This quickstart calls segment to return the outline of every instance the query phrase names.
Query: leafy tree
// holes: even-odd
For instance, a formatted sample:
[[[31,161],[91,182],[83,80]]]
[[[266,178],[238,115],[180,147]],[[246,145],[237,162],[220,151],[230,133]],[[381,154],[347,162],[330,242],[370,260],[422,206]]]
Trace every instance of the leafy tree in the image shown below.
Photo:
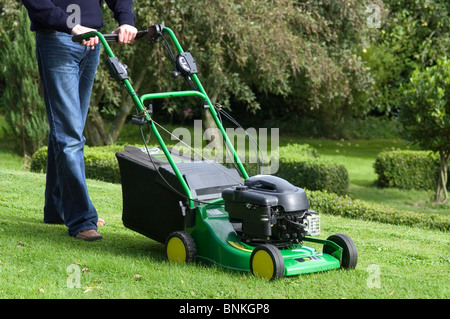
[[[416,143],[422,148],[438,152],[440,156],[440,170],[438,184],[436,188],[435,200],[440,203],[442,192],[444,196],[443,200],[445,203],[448,199],[447,187],[449,158],[450,156],[450,62],[447,58],[437,59],[436,65],[415,70],[412,75],[411,80],[405,88],[405,92],[404,103],[401,109],[400,116],[400,120],[404,127],[403,134],[407,139]]]
[[[356,114],[367,108],[367,98],[372,81],[370,74],[359,56],[356,49],[369,31],[366,26],[365,4],[369,1],[318,1],[306,0],[293,2],[286,0],[268,2],[260,0],[226,1],[212,0],[207,2],[199,1],[186,2],[170,0],[154,1],[136,0],[134,4],[138,29],[153,24],[162,23],[175,31],[184,49],[192,52],[198,65],[201,80],[212,100],[230,108],[243,105],[247,113],[265,112],[270,115],[276,113],[293,116],[315,110],[319,116],[327,117],[329,123],[336,123],[336,117],[343,117],[346,113]],[[171,67],[160,46],[139,44],[131,46],[114,46],[115,53],[127,64],[136,91],[141,93],[179,88],[181,83],[170,78]],[[100,70],[98,74],[90,119],[87,124],[91,139],[96,135],[101,143],[113,143],[132,107],[123,90]],[[183,111],[168,99],[161,107],[175,116]],[[276,105],[275,111],[262,102],[274,95],[287,102]],[[113,123],[107,132],[104,120],[109,119]],[[108,21],[105,30],[113,28],[113,22]],[[187,104],[195,110],[202,108]],[[261,105],[265,105],[266,109],[261,109]]]
[[[303,39],[298,57],[302,61],[302,67],[297,76],[291,78],[292,92],[285,101],[286,112],[280,117],[282,121],[290,121],[303,118],[312,119],[316,130],[323,136],[334,136],[339,126],[345,126],[345,119],[355,117],[364,117],[370,112],[373,95],[373,78],[367,65],[362,59],[362,48],[377,33],[367,25],[368,14],[366,10],[368,5],[375,1],[312,1],[305,0],[296,2],[299,10],[305,13],[297,18],[301,21],[294,29],[296,34]]]
[[[363,59],[370,68],[375,80],[373,89],[375,94],[374,96],[373,109],[381,114],[395,115],[401,103],[403,94],[402,89],[402,84],[408,82],[415,69],[435,65],[437,60],[441,56],[448,56],[450,45],[450,2],[437,0],[391,0],[377,3],[382,7],[381,28],[375,30],[375,36],[361,49],[365,50],[362,55]]]
[[[367,42],[379,36],[380,32],[367,27],[367,6],[372,0],[322,1],[308,0],[290,1],[286,0],[276,1],[249,0],[235,1],[192,1],[186,2],[171,0],[152,1],[148,0],[134,0],[134,6],[137,18],[136,24],[139,30],[153,24],[161,23],[174,30],[186,51],[191,51],[197,62],[202,83],[212,99],[235,112],[258,115],[263,118],[275,118],[281,121],[291,121],[308,115],[319,121],[327,130],[322,131],[324,135],[331,134],[338,123],[342,123],[348,116],[363,116],[372,110],[374,80],[366,62],[362,58]],[[88,145],[114,144],[133,106],[125,90],[108,76],[103,61],[97,73],[86,130]],[[161,45],[149,45],[146,41],[129,46],[113,45],[114,52],[128,66],[133,86],[139,94],[149,92],[179,89],[183,83],[179,80],[173,80],[170,76],[173,66],[168,62]],[[191,100],[176,104],[171,100],[165,100],[155,108],[155,115],[169,113],[171,118],[183,120],[183,108],[192,108],[198,116],[202,111],[201,102]],[[105,33],[115,29],[116,25],[105,6]],[[14,20],[2,16],[3,29],[7,31]],[[12,1],[0,0],[3,16]]]
[[[34,35],[29,31],[30,25],[26,10],[23,8],[19,11],[11,11],[18,14],[14,16],[17,18],[14,30],[10,28],[1,30],[2,44],[2,50],[0,53],[0,64],[5,87],[0,102],[0,109],[4,110],[6,120],[11,130],[10,134],[17,143],[17,150],[25,155],[25,165],[28,165],[28,159],[35,151],[46,142],[48,127],[46,123],[45,109],[44,104],[39,91],[39,75],[34,50]]]

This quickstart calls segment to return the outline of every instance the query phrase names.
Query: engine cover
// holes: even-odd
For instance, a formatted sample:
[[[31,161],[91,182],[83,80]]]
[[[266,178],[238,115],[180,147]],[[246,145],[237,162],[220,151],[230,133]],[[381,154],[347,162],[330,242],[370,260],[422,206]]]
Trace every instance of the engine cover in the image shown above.
[[[313,211],[309,209],[309,203],[305,191],[301,188],[295,186],[283,179],[275,176],[267,175],[258,175],[247,179],[242,187],[242,185],[226,189],[222,192],[222,196],[225,202],[225,210],[228,212],[230,221],[233,225],[238,235],[247,242],[269,242],[275,244],[288,244],[299,241],[306,235],[312,232],[316,235],[318,226],[318,215]]]

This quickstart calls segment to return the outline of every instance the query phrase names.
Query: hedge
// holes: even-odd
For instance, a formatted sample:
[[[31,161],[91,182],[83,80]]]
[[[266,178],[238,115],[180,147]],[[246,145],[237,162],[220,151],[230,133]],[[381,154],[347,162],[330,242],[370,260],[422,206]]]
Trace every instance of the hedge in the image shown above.
[[[339,194],[346,194],[349,183],[348,173],[344,167],[319,158],[316,150],[312,147],[306,144],[289,144],[288,146],[280,148],[280,163],[278,171],[275,175],[284,178],[297,186],[313,190],[325,190]],[[115,153],[123,150],[124,146],[113,145],[115,146],[91,147],[85,146],[85,169],[87,178],[95,179],[115,183],[120,183],[120,173]],[[33,155],[31,165],[31,170],[35,172],[45,172],[46,168],[46,160],[47,148],[43,147]]]
[[[373,204],[358,200],[352,199],[347,196],[339,196],[333,193],[329,193],[325,191],[312,191],[306,190],[311,208],[320,213],[335,215],[350,218],[399,225],[427,228],[434,230],[445,231],[449,231],[450,220],[449,216],[437,214],[430,214],[400,210],[378,204]]]
[[[116,145],[112,146],[93,147],[85,146],[84,150],[85,168],[85,173],[87,178],[99,180],[114,183],[121,183],[118,162],[115,156],[115,153],[124,149],[124,146]],[[46,166],[47,148],[45,145],[33,154],[30,169],[34,172],[39,172],[46,173]]]
[[[389,151],[381,152],[377,157],[374,164],[375,171],[378,175],[377,186],[382,187],[395,187],[405,189],[432,190],[436,187],[438,179],[439,169],[440,163],[438,154],[428,151],[418,151],[402,150],[400,151]]]
[[[343,165],[337,164],[331,161],[320,158],[317,153],[312,147],[299,144],[291,144],[280,148],[279,157],[280,164],[276,175],[287,180],[297,186],[311,190],[324,190],[341,195],[347,194],[350,182],[347,170]]]
[[[445,231],[449,231],[449,217],[442,215],[403,211],[377,204],[370,204],[360,200],[356,200],[352,199],[347,196],[340,196],[333,192],[325,190],[311,190],[307,187],[303,186],[307,194],[311,208],[320,213],[335,215],[350,218],[373,221],[392,224],[413,226]],[[123,150],[123,146],[89,147],[85,146],[86,174],[88,178],[97,179],[110,182],[120,183],[120,175],[117,161],[115,157],[116,152]],[[321,166],[317,153],[311,148],[307,146],[291,145],[285,149],[281,148],[280,152],[284,162],[280,163],[280,167],[285,166],[286,161],[290,160],[293,164],[295,159],[300,162],[303,160],[309,163],[315,162],[316,168]],[[45,172],[47,148],[43,147],[32,156],[31,170],[37,172]],[[327,171],[329,172],[336,168],[323,164]],[[290,151],[295,151],[292,156],[288,160],[287,153],[292,153]],[[293,176],[292,171],[289,175]],[[346,174],[342,172],[338,174]],[[295,182],[292,183],[299,185]]]

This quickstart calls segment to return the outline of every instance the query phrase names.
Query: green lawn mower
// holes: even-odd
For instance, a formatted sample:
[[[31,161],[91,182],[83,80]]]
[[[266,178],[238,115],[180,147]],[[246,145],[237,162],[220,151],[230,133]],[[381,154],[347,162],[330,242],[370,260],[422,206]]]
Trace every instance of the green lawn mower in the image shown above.
[[[199,262],[253,274],[270,280],[288,276],[317,272],[341,268],[356,268],[357,252],[354,242],[346,235],[340,234],[332,235],[325,240],[317,237],[320,233],[320,218],[318,213],[311,210],[304,190],[278,177],[271,175],[261,175],[249,176],[222,124],[220,114],[223,110],[217,107],[209,98],[197,76],[197,66],[190,52],[184,52],[172,30],[162,25],[155,25],[138,32],[137,38],[146,38],[153,43],[161,43],[167,50],[174,64],[173,77],[183,76],[192,90],[151,93],[138,96],[131,85],[126,68],[112,52],[108,42],[117,41],[117,35],[92,32],[72,38],[77,42],[97,35],[108,54],[107,65],[111,76],[124,85],[135,105],[136,112],[131,121],[141,127],[147,126],[158,141],[159,147],[148,148],[144,137],[145,148],[127,147],[116,155],[119,165],[122,185],[124,226],[165,245],[167,258],[174,262]],[[223,136],[223,141],[235,164],[233,169],[215,161],[204,159],[198,160],[166,146],[151,115],[151,110],[144,106],[147,100],[184,97],[188,96],[200,98]],[[309,242],[324,246],[321,252],[304,244]],[[171,47],[175,47],[178,52],[174,53]]]

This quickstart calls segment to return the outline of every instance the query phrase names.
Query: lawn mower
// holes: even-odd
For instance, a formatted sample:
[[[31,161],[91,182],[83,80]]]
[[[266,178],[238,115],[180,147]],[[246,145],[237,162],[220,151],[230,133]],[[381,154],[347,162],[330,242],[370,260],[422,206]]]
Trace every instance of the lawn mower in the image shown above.
[[[332,235],[325,240],[317,237],[320,233],[320,215],[311,209],[304,190],[277,176],[260,174],[249,176],[224,128],[218,113],[222,111],[209,98],[197,75],[197,65],[191,53],[184,51],[173,31],[163,25],[153,25],[138,33],[135,39],[146,38],[152,43],[162,43],[169,53],[175,69],[171,76],[184,77],[192,90],[150,93],[138,96],[132,87],[126,68],[113,53],[108,43],[117,41],[117,35],[92,32],[73,37],[73,41],[79,42],[83,39],[98,36],[108,55],[107,66],[112,77],[124,85],[135,105],[136,112],[131,121],[142,128],[146,126],[157,139],[159,147],[149,148],[143,135],[145,148],[127,147],[116,155],[119,164],[122,186],[123,206],[122,219],[124,226],[165,245],[167,259],[174,262],[196,262],[223,267],[237,271],[250,272],[257,276],[270,280],[288,276],[317,272],[341,268],[356,268],[357,252],[354,242],[345,234]],[[205,159],[197,160],[166,145],[152,116],[151,110],[144,106],[147,100],[184,97],[200,98],[223,136],[223,141],[232,156],[235,166],[230,168],[215,161]],[[309,242],[323,246],[322,252],[304,244]],[[176,54],[172,51],[171,46],[176,48]]]

